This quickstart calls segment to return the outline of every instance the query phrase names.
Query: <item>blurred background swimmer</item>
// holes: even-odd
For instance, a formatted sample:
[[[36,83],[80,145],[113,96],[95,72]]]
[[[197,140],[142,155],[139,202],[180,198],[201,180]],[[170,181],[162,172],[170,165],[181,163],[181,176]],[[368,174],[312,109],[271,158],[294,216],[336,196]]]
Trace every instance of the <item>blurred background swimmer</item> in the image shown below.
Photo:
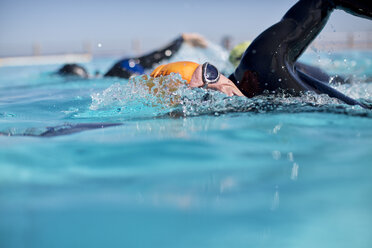
[[[104,75],[106,77],[116,77],[128,79],[132,76],[145,74],[147,70],[152,70],[155,66],[168,60],[176,54],[181,48],[182,44],[186,43],[192,47],[196,47],[204,49],[208,47],[208,43],[204,37],[199,34],[193,33],[184,33],[164,47],[139,57],[124,58],[115,63]],[[83,78],[88,78],[90,77],[86,70],[83,66],[76,64],[66,64],[56,72],[60,75],[67,76],[75,76]]]
[[[60,68],[57,72],[57,74],[64,76],[75,76],[83,78],[88,78],[89,76],[89,75],[86,69],[82,66],[74,63],[75,64],[66,64]]]

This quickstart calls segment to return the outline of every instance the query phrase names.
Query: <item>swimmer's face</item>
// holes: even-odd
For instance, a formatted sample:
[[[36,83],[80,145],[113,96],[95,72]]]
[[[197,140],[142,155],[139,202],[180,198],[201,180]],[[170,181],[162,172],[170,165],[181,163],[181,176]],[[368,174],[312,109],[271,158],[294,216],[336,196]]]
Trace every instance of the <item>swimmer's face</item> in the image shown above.
[[[208,89],[217,90],[224,93],[229,96],[237,95],[238,96],[244,96],[241,91],[237,88],[233,82],[224,76],[222,74],[219,79],[216,83],[209,83],[207,87]],[[199,87],[203,87],[204,85],[202,77],[202,65],[199,65],[193,74],[189,84],[191,88]]]

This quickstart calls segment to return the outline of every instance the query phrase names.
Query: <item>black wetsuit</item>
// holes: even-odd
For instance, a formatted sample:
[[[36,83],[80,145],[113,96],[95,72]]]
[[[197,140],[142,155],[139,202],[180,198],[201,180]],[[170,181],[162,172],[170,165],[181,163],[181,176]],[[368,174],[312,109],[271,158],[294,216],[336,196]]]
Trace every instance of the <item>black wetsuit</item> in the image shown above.
[[[103,76],[127,78],[137,73],[133,70],[130,70],[130,68],[126,68],[122,66],[123,62],[130,60],[132,63],[136,64],[132,67],[141,66],[144,70],[153,69],[155,65],[159,63],[163,60],[168,59],[176,53],[180,48],[184,41],[182,36],[172,42],[164,48],[150,53],[140,57],[132,58],[126,58],[119,61]]]
[[[63,76],[76,76],[82,78],[87,78],[89,77],[88,73],[85,68],[80,65],[76,64],[65,64],[64,66],[59,69],[56,73]]]
[[[144,74],[146,70],[152,69],[159,63],[164,60],[169,59],[179,50],[184,41],[183,37],[180,36],[165,47],[161,49],[139,57],[127,58],[122,59],[115,63],[104,75],[106,77],[118,77],[128,79],[133,75],[137,75]],[[56,73],[63,76],[75,76],[83,78],[90,78],[85,68],[80,65],[76,64],[66,64],[59,69]]]
[[[335,9],[342,9],[351,14],[372,19],[372,8],[371,0],[300,0],[285,14],[282,20],[272,26],[259,35],[252,43],[245,52],[239,65],[230,78],[245,95],[251,97],[261,94],[266,90],[270,92],[275,92],[281,89],[297,95],[301,92],[310,90],[320,93],[324,93],[337,98],[348,104],[366,106],[353,99],[348,97],[322,82],[307,74],[294,64],[299,57],[322,30],[326,23],[331,13]]]

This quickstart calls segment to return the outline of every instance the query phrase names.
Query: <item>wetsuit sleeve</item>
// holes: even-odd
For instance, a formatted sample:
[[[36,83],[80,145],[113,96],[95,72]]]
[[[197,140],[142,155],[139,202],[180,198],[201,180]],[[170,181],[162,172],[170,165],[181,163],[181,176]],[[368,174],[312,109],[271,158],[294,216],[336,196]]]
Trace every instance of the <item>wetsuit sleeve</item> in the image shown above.
[[[318,80],[325,82],[329,82],[331,79],[330,75],[329,75],[324,71],[318,67],[303,63],[297,61],[295,64],[295,70],[303,72],[317,79]]]
[[[180,48],[184,41],[181,35],[180,36],[165,47],[140,57],[126,58],[122,59],[114,64],[108,71],[104,76],[125,78],[127,79],[134,75],[143,74],[145,69],[152,69],[157,64],[163,60],[171,58]]]
[[[137,62],[138,63],[145,69],[150,69],[163,60],[171,58],[180,48],[183,43],[183,39],[181,35],[180,37],[176,39],[169,44],[165,47],[140,57],[136,58]]]
[[[264,31],[254,40],[245,52],[239,65],[236,69],[234,73],[230,78],[235,80],[238,87],[245,95],[250,97],[261,94],[265,91],[273,92],[279,89],[288,90],[295,94],[309,90],[315,89],[300,80],[294,70],[295,63],[297,59],[311,42],[324,27],[334,6],[327,0],[300,0],[288,11],[280,21]]]
[[[245,52],[241,61],[234,73],[230,77],[245,95],[251,97],[262,93],[266,91],[272,92],[280,89],[289,91],[296,95],[303,91],[311,90],[320,93],[326,93],[323,87],[317,87],[315,83],[307,83],[312,79],[304,80],[304,76],[295,69],[295,63],[298,58],[321,31],[325,25],[331,13],[335,8],[342,9],[354,15],[371,18],[372,14],[370,0],[300,0],[285,14],[283,19],[266,30],[255,39]]]
[[[331,87],[327,84],[303,72],[299,70],[297,72],[300,78],[305,82],[310,85],[315,89],[322,93],[338,99],[350,105],[358,105],[364,108],[369,109],[370,107],[347,96],[342,93]]]

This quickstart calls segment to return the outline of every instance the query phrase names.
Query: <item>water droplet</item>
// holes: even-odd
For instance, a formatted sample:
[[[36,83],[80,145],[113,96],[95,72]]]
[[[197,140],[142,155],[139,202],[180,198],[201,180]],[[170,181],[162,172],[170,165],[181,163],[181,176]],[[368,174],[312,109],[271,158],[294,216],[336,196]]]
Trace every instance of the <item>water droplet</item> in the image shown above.
[[[298,171],[299,167],[297,163],[294,163],[292,168],[291,177],[292,180],[297,180],[298,175]]]
[[[273,130],[273,133],[276,134],[279,132],[282,126],[282,124],[279,124],[275,126]],[[280,155],[280,152],[279,153]]]
[[[292,152],[289,152],[287,155],[288,160],[292,162],[294,161],[294,157]]]
[[[135,62],[132,60],[129,61],[129,65],[131,68],[135,67],[136,63],[135,65]]]
[[[281,158],[281,152],[279,151],[273,151],[272,154],[273,159],[278,160]]]
[[[165,55],[169,57],[170,56],[172,55],[172,51],[168,49],[168,50],[165,51]]]
[[[279,195],[278,186],[276,186],[276,190],[274,195],[272,203],[271,210],[274,210],[278,208],[279,206]]]

